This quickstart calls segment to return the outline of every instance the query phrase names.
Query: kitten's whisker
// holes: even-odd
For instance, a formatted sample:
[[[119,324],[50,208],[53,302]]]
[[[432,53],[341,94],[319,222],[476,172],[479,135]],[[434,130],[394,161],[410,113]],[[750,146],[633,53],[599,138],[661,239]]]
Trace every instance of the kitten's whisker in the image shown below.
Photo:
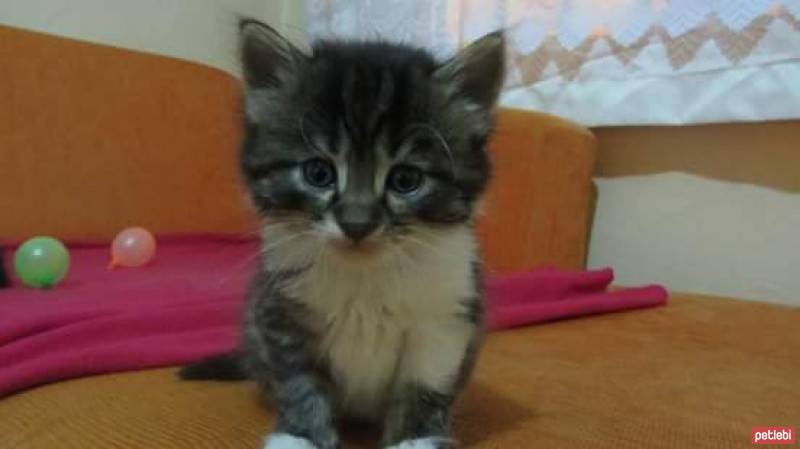
[[[407,235],[402,237],[405,242],[414,243],[425,249],[430,250],[434,253],[441,257],[445,259],[456,260],[461,260],[463,259],[462,255],[453,253],[449,253],[442,250],[429,242],[413,237]]]
[[[312,268],[315,272],[316,276],[316,281],[320,281],[324,282],[327,274],[327,265],[325,258],[327,258],[323,257],[324,245],[318,245],[317,250],[313,257],[313,263]]]
[[[265,255],[270,251],[275,248],[283,245],[297,238],[302,237],[307,235],[311,235],[314,233],[311,231],[303,231],[301,232],[295,233],[271,243],[262,247],[261,253]]]
[[[272,223],[274,224],[269,224],[262,227],[260,234],[262,237],[266,234],[275,231],[280,230],[284,230],[292,225],[292,223]]]
[[[258,230],[252,230],[250,231],[246,231],[238,233],[233,235],[234,238],[242,238],[240,239],[248,238],[257,237],[260,235]]]
[[[266,225],[262,227],[261,232],[261,236],[262,240],[269,238],[271,234],[284,234],[291,232],[305,232],[309,230],[307,229],[292,230],[291,228],[294,227],[303,228],[305,223],[299,220],[298,221],[286,222],[281,222],[271,223]]]
[[[244,257],[229,270],[227,270],[227,267],[220,269],[227,271],[227,275],[219,280],[218,286],[223,286],[228,282],[237,274],[246,267],[252,264],[254,260],[255,260],[261,256],[261,252],[255,252]]]
[[[264,220],[262,225],[262,229],[271,227],[272,226],[284,226],[296,224],[301,224],[306,222],[307,220],[303,219],[300,217],[282,217],[278,219],[272,219]]]
[[[398,270],[404,277],[408,272],[410,267],[415,267],[415,261],[412,256],[405,251],[404,250],[401,245],[395,243],[392,247],[394,254],[404,259],[401,262],[397,257],[393,258]],[[407,265],[402,262],[407,262]]]
[[[322,245],[317,241],[317,251],[307,251],[306,257],[303,261],[304,265],[310,266],[314,264],[319,262],[321,250]],[[316,234],[313,232],[310,233],[316,237]]]

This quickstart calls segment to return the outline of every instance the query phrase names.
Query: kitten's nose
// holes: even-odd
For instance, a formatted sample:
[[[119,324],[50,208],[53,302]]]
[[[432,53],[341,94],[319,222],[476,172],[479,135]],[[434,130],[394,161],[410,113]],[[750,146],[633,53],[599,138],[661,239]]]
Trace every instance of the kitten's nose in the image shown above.
[[[365,222],[341,222],[340,226],[345,235],[354,242],[359,242],[372,233],[377,227],[373,223]]]
[[[373,206],[348,205],[343,204],[336,208],[334,212],[339,226],[343,233],[352,241],[356,243],[367,237],[375,231],[380,225],[380,212],[377,207]]]

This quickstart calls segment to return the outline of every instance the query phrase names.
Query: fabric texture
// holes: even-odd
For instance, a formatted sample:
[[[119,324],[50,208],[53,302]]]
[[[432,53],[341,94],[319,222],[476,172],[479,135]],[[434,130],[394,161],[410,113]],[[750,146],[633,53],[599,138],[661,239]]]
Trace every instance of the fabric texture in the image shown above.
[[[173,59],[0,26],[0,56],[14,64],[0,64],[0,171],[0,212],[0,241],[17,241],[41,234],[67,239],[106,241],[127,226],[140,225],[159,233],[228,233],[235,236],[252,230],[254,221],[238,179],[238,82],[221,71]]]
[[[108,246],[71,248],[71,271],[63,283],[51,290],[36,290],[18,287],[0,290],[0,391],[0,396],[39,383],[97,373],[130,370],[181,363],[230,348],[236,340],[245,288],[257,249],[256,241],[237,241],[226,239],[198,238],[161,243],[154,262],[144,268],[107,270],[109,255]]]
[[[434,48],[443,57],[488,32],[504,28],[508,35],[508,74],[501,102],[504,106],[545,111],[591,126],[646,124],[682,124],[736,121],[757,121],[800,118],[800,88],[795,81],[800,74],[796,61],[800,55],[800,0],[672,0],[493,0],[375,1],[362,0],[309,0],[309,24],[312,35],[369,37],[380,35]]]
[[[49,291],[15,288],[0,291],[0,396],[43,383],[86,375],[180,364],[232,349],[236,345],[245,289],[258,253],[258,241],[199,238],[162,241],[154,264],[143,268],[107,270],[108,254],[106,246],[72,249],[72,272],[64,283]],[[660,305],[666,303],[666,292],[660,286],[608,292],[607,288],[613,278],[612,270],[606,269],[592,272],[560,272],[553,270],[537,270],[509,276],[492,276],[487,279],[487,305],[490,329],[497,329],[585,315]]]
[[[667,292],[663,287],[655,285],[607,291],[614,278],[613,270],[609,268],[582,272],[561,272],[549,269],[541,269],[523,273],[501,276],[491,276],[486,279],[487,309],[488,325],[490,329],[502,329],[559,319],[662,305],[667,302]]]
[[[476,449],[741,449],[750,448],[751,427],[769,425],[796,425],[800,416],[800,392],[797,374],[800,370],[799,310],[758,303],[675,294],[664,307],[489,333],[473,379],[457,407],[455,436],[463,448]],[[142,449],[259,449],[275,418],[274,407],[262,404],[253,383],[183,382],[176,379],[174,368],[84,378],[44,386],[0,400],[0,447],[32,449]],[[358,428],[344,432],[346,448],[375,448],[379,437],[375,431]]]

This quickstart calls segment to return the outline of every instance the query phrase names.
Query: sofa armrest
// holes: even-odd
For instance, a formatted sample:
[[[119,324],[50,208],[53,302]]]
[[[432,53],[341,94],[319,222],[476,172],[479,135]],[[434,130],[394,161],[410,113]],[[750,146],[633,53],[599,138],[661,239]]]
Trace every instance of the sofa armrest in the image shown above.
[[[592,174],[595,160],[596,142],[590,131],[571,122],[545,114],[505,109],[499,112],[496,130],[491,145],[494,173],[479,226],[479,231],[487,268],[498,273],[528,269],[535,266],[550,266],[562,269],[579,269],[584,267],[591,213]]]

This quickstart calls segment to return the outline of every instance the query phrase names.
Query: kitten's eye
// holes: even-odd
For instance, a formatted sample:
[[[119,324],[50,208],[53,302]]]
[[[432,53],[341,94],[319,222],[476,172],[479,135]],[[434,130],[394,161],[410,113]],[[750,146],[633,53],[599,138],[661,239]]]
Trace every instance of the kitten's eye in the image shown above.
[[[335,183],[336,179],[336,172],[332,164],[322,159],[312,159],[304,163],[303,168],[304,179],[312,186],[321,188],[328,187]]]
[[[409,194],[414,192],[421,186],[423,178],[422,172],[417,168],[409,166],[397,166],[391,170],[387,181],[388,188],[400,194]]]

